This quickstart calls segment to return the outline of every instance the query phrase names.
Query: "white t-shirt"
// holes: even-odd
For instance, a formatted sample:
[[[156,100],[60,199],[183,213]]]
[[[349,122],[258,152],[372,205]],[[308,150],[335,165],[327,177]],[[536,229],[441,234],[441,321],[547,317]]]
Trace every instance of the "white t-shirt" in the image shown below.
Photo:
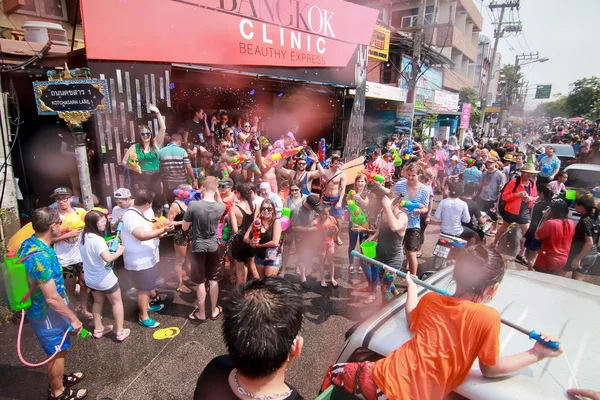
[[[467,203],[457,198],[452,198],[448,197],[440,202],[435,214],[435,218],[442,221],[440,231],[445,234],[450,235],[455,235],[457,236],[462,234],[464,229],[461,222],[468,223],[471,218],[468,209]]]
[[[561,191],[566,190],[564,183],[560,183],[556,180],[554,180],[547,184],[552,191],[554,196],[560,195]]]
[[[92,289],[101,291],[110,289],[116,284],[118,280],[110,265],[105,262],[100,255],[103,251],[108,251],[108,246],[106,242],[102,237],[92,233],[86,233],[84,244],[81,244],[81,234],[78,240],[83,266],[86,285]]]
[[[78,237],[71,237],[54,243],[54,249],[58,259],[61,266],[67,266],[83,262],[82,261],[78,243]],[[83,215],[85,212],[85,210],[81,208],[74,208],[75,212],[79,215]],[[59,213],[61,221],[65,218],[67,214],[63,215]]]
[[[112,211],[112,220],[114,224],[116,220],[117,222],[118,220],[118,219],[124,215],[127,209],[122,208],[118,205],[114,207]]]
[[[152,231],[152,224],[140,215],[138,210],[132,207],[131,210],[126,212],[123,217],[123,227],[121,235],[122,244],[125,248],[124,257],[124,265],[126,269],[137,271],[148,269],[153,267],[159,261],[158,238],[144,241],[140,241],[132,235],[133,230],[139,227],[143,227],[145,231]]]

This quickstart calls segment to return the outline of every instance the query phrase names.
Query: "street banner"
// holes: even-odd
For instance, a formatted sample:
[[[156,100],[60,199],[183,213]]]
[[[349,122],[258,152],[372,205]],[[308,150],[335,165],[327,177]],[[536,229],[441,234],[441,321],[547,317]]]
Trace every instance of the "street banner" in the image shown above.
[[[372,35],[371,42],[369,46],[369,58],[372,59],[387,62],[389,57],[389,51],[390,37],[391,33],[389,29],[376,25]]]
[[[443,90],[434,90],[434,104],[432,108],[438,111],[442,111],[457,112],[458,110],[459,94]]]
[[[463,103],[462,106],[461,117],[460,128],[465,130],[469,128],[470,124],[470,116],[472,108],[472,107],[471,103]]]
[[[551,94],[552,85],[537,85],[536,89],[535,98],[536,99],[548,99],[550,98]]]
[[[91,79],[89,80],[67,80],[39,81],[33,82],[34,94],[39,115],[56,115],[60,112],[74,112],[81,111],[93,114],[109,113],[111,111],[107,81],[99,79]]]
[[[396,112],[396,118],[395,133],[405,135],[411,135],[414,116],[414,103],[403,103],[398,105]]]
[[[80,0],[87,60],[114,60],[143,61],[213,65],[240,65],[302,67],[347,67],[359,44],[368,46],[371,41],[379,10],[340,0],[190,0],[183,1],[162,0]]]

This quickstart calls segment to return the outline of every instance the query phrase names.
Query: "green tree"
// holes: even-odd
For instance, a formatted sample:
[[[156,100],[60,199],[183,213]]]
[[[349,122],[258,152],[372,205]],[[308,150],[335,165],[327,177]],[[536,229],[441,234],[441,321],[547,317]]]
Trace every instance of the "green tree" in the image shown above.
[[[508,105],[513,104],[514,95],[518,92],[518,86],[519,82],[523,79],[523,74],[517,71],[516,75],[514,71],[514,66],[509,64],[505,64],[500,71],[498,83],[498,92],[497,99],[501,100],[503,105]]]
[[[536,117],[549,117],[553,118],[560,117],[565,117],[569,115],[569,112],[567,108],[566,103],[567,96],[559,93],[554,96],[555,100],[539,104],[531,113],[531,116]]]
[[[566,107],[568,111],[569,117],[579,117],[584,116],[597,117],[599,113],[600,97],[600,79],[594,76],[590,78],[583,78],[578,80],[571,84],[571,90],[566,98]]]

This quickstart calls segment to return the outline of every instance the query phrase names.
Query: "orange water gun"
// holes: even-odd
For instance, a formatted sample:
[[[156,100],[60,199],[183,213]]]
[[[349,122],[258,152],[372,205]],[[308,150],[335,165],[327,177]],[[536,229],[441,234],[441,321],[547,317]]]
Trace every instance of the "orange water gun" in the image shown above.
[[[362,174],[370,180],[378,181],[379,182],[383,183],[385,182],[385,178],[382,176],[374,173],[374,172],[364,169],[358,173]]]
[[[75,212],[66,215],[61,222],[60,231],[62,234],[76,230],[85,228],[85,217],[89,211],[79,214]],[[97,211],[104,213],[104,215],[108,215],[108,210],[99,207],[95,207],[91,209]]]
[[[136,153],[132,151],[129,152],[128,162],[133,168],[136,171],[141,174],[142,172],[140,167],[138,158]]]
[[[155,219],[152,224],[152,229],[155,230],[160,229],[169,225],[173,222],[167,218],[163,216],[160,217]]]
[[[232,165],[235,166],[239,165],[239,164],[243,163],[248,160],[248,155],[246,154],[238,154],[232,158]]]
[[[271,154],[267,156],[268,160],[272,162],[275,162],[295,155],[300,152],[303,148],[302,146],[298,146],[298,147],[291,149],[285,149],[278,152],[271,153]]]
[[[253,231],[252,235],[253,239],[260,239],[260,232],[262,224],[260,219],[258,218],[254,220],[253,227]]]

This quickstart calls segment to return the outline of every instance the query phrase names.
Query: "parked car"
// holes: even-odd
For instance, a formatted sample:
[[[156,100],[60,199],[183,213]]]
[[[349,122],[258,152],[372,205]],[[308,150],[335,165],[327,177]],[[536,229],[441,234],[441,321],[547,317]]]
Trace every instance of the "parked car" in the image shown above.
[[[560,169],[562,170],[568,166],[576,162],[577,158],[574,150],[572,146],[567,144],[558,144],[546,143],[541,145],[544,147],[551,146],[555,149],[555,154],[559,159],[561,163]]]
[[[576,379],[579,386],[600,390],[598,370],[600,363],[600,319],[596,318],[600,311],[600,286],[537,272],[507,271],[495,297],[488,305],[497,309],[505,319],[523,326],[560,337],[565,353],[559,357],[546,359],[508,377],[495,379],[484,378],[476,362],[464,382],[454,390],[453,396],[471,399],[499,400],[526,399],[531,400],[568,399],[565,388],[574,387]],[[347,340],[337,362],[374,361],[394,351],[413,336],[406,325],[405,312],[406,295],[401,295],[380,311],[363,323],[351,329],[347,334]],[[525,351],[533,347],[533,342],[525,335],[503,325],[500,334],[500,355],[510,355]],[[452,268],[447,268],[428,277],[427,282],[444,289],[453,291]],[[570,375],[567,359],[573,371],[574,380]],[[419,297],[428,291],[419,287]]]
[[[600,165],[592,164],[571,164],[563,170],[568,174],[568,179],[565,184],[567,189],[582,190],[591,192],[595,197],[600,198],[600,192],[593,190],[600,185]],[[576,212],[572,206],[569,211],[569,218],[577,222],[581,216]]]

